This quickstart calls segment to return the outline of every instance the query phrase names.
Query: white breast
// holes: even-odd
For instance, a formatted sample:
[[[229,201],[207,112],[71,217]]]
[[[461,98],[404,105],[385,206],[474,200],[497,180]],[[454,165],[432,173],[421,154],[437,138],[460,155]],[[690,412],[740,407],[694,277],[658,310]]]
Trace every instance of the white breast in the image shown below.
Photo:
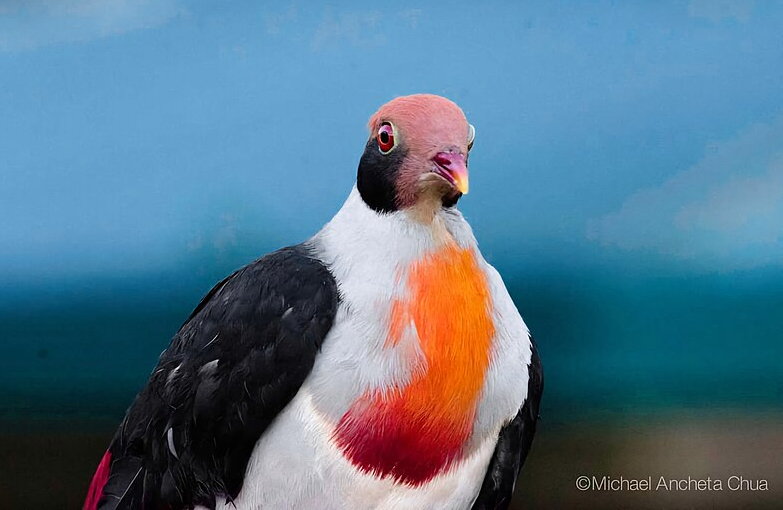
[[[335,276],[342,297],[333,328],[327,337],[312,372],[297,395],[259,440],[251,458],[242,492],[234,502],[237,510],[268,510],[301,509],[346,510],[415,508],[469,510],[482,482],[501,427],[516,414],[526,398],[528,365],[531,352],[527,329],[509,296],[498,273],[479,254],[473,234],[459,212],[452,210],[439,213],[436,228],[410,220],[404,213],[377,215],[364,204],[355,188],[343,208],[309,243]],[[415,330],[408,341],[399,342],[393,349],[386,345],[387,325],[378,318],[387,316],[389,304],[400,290],[399,270],[441,243],[445,232],[462,247],[474,249],[479,262],[484,267],[493,298],[493,315],[496,331],[491,359],[466,456],[447,471],[416,488],[358,471],[342,454],[332,440],[333,429],[353,401],[369,389],[382,389],[407,381],[416,369],[417,349]],[[217,508],[234,508],[225,503]]]

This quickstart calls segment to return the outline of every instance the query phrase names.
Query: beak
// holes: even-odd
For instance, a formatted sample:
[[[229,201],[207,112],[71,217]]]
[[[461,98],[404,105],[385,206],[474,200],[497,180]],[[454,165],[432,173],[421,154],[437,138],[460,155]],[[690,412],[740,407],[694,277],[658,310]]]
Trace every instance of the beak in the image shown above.
[[[434,172],[450,182],[461,194],[468,194],[468,175],[466,159],[464,155],[456,152],[440,152],[431,159],[435,164]]]

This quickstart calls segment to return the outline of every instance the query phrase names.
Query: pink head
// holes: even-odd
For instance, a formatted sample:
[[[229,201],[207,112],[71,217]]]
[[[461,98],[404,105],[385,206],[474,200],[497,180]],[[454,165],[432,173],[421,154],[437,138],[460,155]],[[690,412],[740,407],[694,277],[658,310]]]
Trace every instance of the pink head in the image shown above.
[[[474,131],[460,108],[450,100],[436,95],[419,94],[397,98],[382,106],[369,120],[370,137],[360,164],[357,183],[360,193],[369,206],[379,212],[387,212],[419,206],[453,206],[460,196],[468,191],[467,159],[473,140]]]

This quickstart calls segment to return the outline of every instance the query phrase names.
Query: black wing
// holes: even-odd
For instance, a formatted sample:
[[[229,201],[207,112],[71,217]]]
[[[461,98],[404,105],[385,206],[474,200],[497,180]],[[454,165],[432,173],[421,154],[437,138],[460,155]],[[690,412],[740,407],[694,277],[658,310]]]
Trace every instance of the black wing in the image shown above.
[[[129,410],[109,449],[110,473],[97,506],[101,510],[148,508],[181,509],[201,505],[214,509],[216,495],[234,499],[241,489],[247,464],[256,442],[273,419],[292,399],[311,370],[317,353],[334,319],[338,298],[335,281],[325,266],[300,245],[272,253],[241,269],[218,284],[206,295],[163,353],[149,381]]]
[[[528,369],[528,391],[526,400],[514,419],[501,429],[496,447],[478,496],[471,510],[506,510],[510,504],[516,481],[531,447],[539,414],[539,408],[543,387],[543,371],[536,345],[531,336],[531,360]]]

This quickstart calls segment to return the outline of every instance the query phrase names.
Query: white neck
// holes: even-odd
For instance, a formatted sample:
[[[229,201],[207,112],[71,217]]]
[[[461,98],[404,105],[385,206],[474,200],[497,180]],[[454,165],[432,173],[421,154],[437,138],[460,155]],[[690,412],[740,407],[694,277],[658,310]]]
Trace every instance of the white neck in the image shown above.
[[[396,269],[422,257],[427,253],[449,242],[454,242],[465,248],[476,249],[476,242],[470,227],[456,208],[443,208],[436,213],[430,222],[421,222],[416,216],[405,211],[397,211],[390,213],[378,213],[367,206],[354,186],[346,202],[330,222],[308,242],[316,249],[319,256],[332,270],[337,278],[355,277],[359,268],[368,267],[368,276],[379,269]]]

